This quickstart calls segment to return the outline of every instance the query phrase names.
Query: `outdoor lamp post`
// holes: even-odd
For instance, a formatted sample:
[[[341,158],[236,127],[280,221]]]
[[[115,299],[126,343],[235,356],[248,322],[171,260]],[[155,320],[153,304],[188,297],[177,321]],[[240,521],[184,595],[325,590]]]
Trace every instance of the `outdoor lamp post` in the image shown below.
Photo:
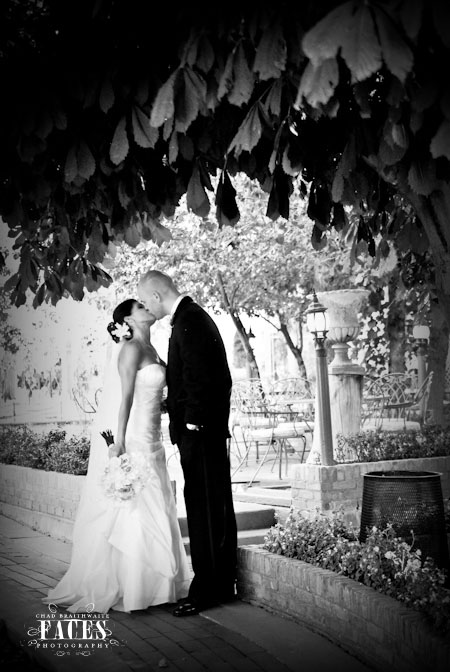
[[[325,345],[327,332],[326,309],[318,300],[315,292],[313,289],[312,298],[312,302],[305,312],[307,321],[307,327],[314,339],[316,354],[316,369],[317,407],[320,436],[321,460],[322,464],[326,466],[334,464],[330,401],[327,358]]]
[[[418,347],[416,355],[417,357],[418,379],[418,387],[420,388],[424,381],[426,376],[426,363],[425,358],[430,335],[430,330],[428,326],[419,324],[414,326],[413,331],[413,337]]]

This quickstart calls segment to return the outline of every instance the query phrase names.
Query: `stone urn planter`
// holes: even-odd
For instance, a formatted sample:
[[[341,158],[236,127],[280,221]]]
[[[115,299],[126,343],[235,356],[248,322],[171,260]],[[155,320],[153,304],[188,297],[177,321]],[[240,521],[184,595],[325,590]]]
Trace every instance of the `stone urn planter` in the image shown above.
[[[349,436],[356,433],[360,430],[361,416],[361,403],[364,369],[355,362],[351,361],[348,356],[349,344],[358,335],[360,328],[358,313],[369,295],[369,291],[362,289],[343,289],[339,290],[317,292],[318,299],[327,309],[327,318],[328,330],[327,339],[331,342],[334,353],[334,357],[329,367],[329,380],[331,419],[333,439],[333,445],[337,446],[337,435]]]
[[[298,560],[271,553],[257,546],[243,546],[238,549],[238,595],[241,599],[289,618],[332,640],[374,670],[381,672],[447,672],[450,668],[450,643],[434,633],[428,625],[423,615],[395,600],[353,580]]]
[[[342,289],[317,293],[318,299],[327,309],[327,321],[329,329],[327,337],[332,344],[334,358],[330,366],[330,373],[341,369],[348,374],[351,370],[359,374],[365,371],[349,359],[348,355],[349,343],[358,335],[360,328],[358,313],[370,292],[363,289]]]

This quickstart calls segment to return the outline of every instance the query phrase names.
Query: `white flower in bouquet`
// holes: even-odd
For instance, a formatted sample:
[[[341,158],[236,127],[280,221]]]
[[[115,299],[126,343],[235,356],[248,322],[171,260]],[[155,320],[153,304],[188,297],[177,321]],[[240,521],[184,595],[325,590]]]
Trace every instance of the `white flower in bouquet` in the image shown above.
[[[150,465],[143,455],[130,455],[125,453],[117,457],[110,458],[101,480],[103,488],[104,494],[108,497],[112,499],[118,504],[131,500],[140,492],[150,477]]]

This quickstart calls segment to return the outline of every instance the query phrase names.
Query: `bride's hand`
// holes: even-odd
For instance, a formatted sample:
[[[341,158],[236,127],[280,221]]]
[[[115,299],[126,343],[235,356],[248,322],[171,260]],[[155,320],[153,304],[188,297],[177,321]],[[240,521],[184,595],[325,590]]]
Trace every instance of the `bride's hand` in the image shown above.
[[[110,445],[109,450],[109,457],[118,457],[122,454],[125,453],[125,448],[123,444],[119,443],[115,443]]]

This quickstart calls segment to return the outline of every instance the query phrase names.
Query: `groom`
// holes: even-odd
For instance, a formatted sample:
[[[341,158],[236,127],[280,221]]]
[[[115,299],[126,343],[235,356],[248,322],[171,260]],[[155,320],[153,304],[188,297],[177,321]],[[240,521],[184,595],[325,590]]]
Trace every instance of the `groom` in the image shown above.
[[[185,482],[184,490],[192,563],[194,574],[187,599],[173,610],[174,616],[188,616],[221,602],[232,600],[235,592],[237,535],[231,488],[230,468],[227,450],[228,426],[230,406],[231,378],[222,339],[215,323],[205,311],[188,296],[181,294],[170,277],[156,270],[150,270],[141,277],[138,286],[138,296],[145,306],[158,320],[169,314],[173,331],[169,343],[167,374],[169,425],[171,442],[178,445]]]

